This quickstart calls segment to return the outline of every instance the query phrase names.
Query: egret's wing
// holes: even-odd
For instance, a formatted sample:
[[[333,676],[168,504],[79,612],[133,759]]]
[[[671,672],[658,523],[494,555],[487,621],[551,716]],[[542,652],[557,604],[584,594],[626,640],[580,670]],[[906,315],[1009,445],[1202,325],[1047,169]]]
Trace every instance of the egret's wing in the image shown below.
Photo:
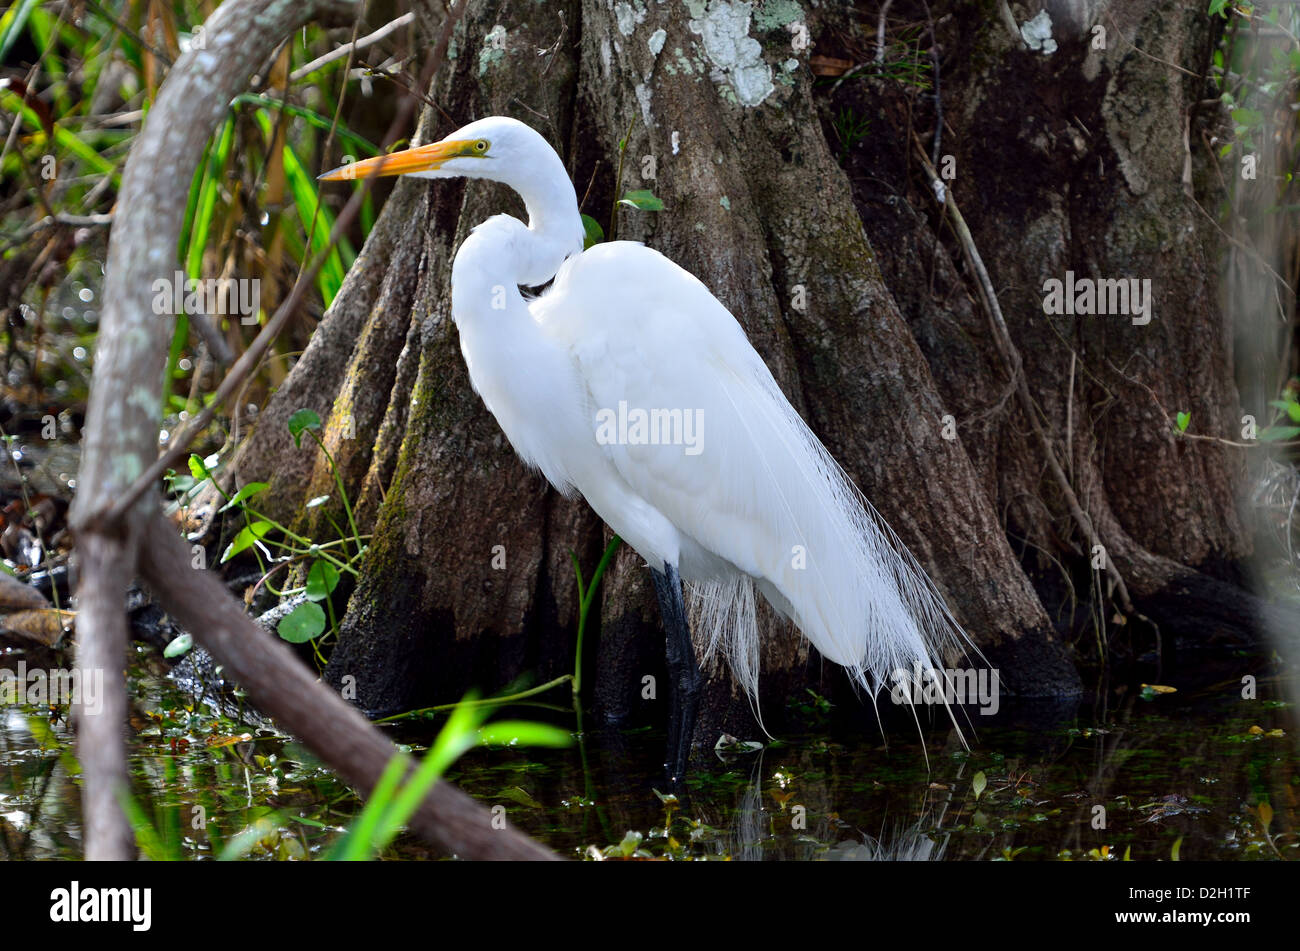
[[[634,491],[705,548],[750,574],[765,574],[776,542],[762,513],[772,507],[771,485],[764,485],[759,434],[750,432],[740,414],[765,396],[758,387],[757,375],[771,376],[733,317],[696,278],[655,251],[624,241],[593,248],[560,270],[540,319],[547,331],[565,339],[589,394],[593,431],[602,438],[601,450]],[[602,421],[615,422],[614,441]]]
[[[917,663],[928,669],[961,633],[928,578],[792,408],[733,317],[696,278],[656,252],[637,245],[616,243],[591,249],[561,270],[539,319],[548,332],[566,340],[590,397],[594,429],[599,414],[619,420],[618,438],[600,447],[624,481],[698,546],[752,578],[775,605],[790,615],[823,655],[843,665],[874,691],[900,670],[910,674]],[[724,629],[736,612],[726,609],[715,615],[712,637],[730,642],[729,656],[742,649],[749,668],[757,656],[756,633],[746,629],[741,645]],[[716,598],[734,601],[753,597],[747,579],[713,581]],[[636,432],[632,413],[660,414],[661,429]],[[680,439],[664,438],[663,423],[681,418]]]

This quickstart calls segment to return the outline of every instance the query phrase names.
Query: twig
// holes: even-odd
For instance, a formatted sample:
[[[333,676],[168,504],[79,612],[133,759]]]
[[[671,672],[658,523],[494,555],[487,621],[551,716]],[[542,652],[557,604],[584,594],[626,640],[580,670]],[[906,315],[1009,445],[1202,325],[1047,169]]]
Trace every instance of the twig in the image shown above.
[[[102,227],[111,225],[113,218],[112,214],[77,215],[68,213],[58,212],[53,215],[46,215],[34,222],[21,228],[17,231],[3,237],[16,243],[25,240],[33,234],[41,230],[59,225],[74,227]]]
[[[344,58],[354,51],[366,48],[376,43],[402,27],[414,22],[414,12],[407,12],[372,33],[343,45],[291,72],[289,78],[290,82],[297,82],[311,73],[327,64]]]
[[[894,0],[886,0],[882,5],[878,18],[876,43],[877,47],[875,63],[879,66],[884,64],[886,52],[885,38],[886,34],[886,18],[889,10]]]
[[[1070,479],[1074,479],[1073,416],[1073,399],[1077,358],[1077,353],[1071,347],[1071,356],[1069,382],[1066,407],[1066,458]]]
[[[1090,518],[1084,510],[1063,470],[1040,419],[1023,373],[1023,364],[1006,325],[994,288],[969,230],[949,190],[936,188],[941,183],[936,172],[918,138],[913,134],[913,145],[937,197],[942,194],[946,208],[968,263],[976,277],[997,345],[1010,372],[1017,381],[1017,392],[1021,405],[1042,448],[1049,468],[1061,491],[1071,515],[1084,538],[1094,542],[1099,540]],[[1113,559],[1105,557],[1106,571],[1113,581],[1121,609],[1128,613],[1133,611],[1126,584]]]

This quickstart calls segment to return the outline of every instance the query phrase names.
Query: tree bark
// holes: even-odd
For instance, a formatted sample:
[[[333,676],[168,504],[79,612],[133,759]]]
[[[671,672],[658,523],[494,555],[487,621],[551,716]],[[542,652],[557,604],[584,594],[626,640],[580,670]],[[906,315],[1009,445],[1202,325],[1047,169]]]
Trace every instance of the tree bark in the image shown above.
[[[1087,622],[1107,625],[1116,608],[1104,574],[1093,568],[1097,545],[1132,589],[1137,620],[1178,627],[1175,590],[1214,605],[1229,637],[1248,629],[1227,619],[1259,607],[1232,582],[1232,565],[1250,551],[1250,537],[1235,502],[1242,467],[1225,447],[1175,438],[1170,415],[1189,409],[1209,434],[1225,435],[1237,409],[1229,336],[1216,297],[1216,231],[1194,204],[1213,168],[1183,132],[1215,117],[1197,110],[1215,28],[1197,4],[1158,0],[1050,2],[1057,52],[1034,52],[983,4],[893,3],[888,31],[921,30],[914,58],[930,65],[931,29],[938,53],[928,92],[867,76],[827,89],[809,71],[812,54],[865,63],[875,58],[877,10],[805,8],[792,3],[586,3],[473,5],[457,32],[457,67],[436,78],[430,94],[452,118],[426,113],[420,139],[428,142],[481,115],[511,114],[539,128],[565,157],[586,211],[607,227],[616,196],[647,187],[666,203],[660,214],[620,210],[616,236],[648,242],[698,275],[736,315],[798,409],[934,578],[956,614],[1013,692],[1047,696],[1078,692],[1081,654],[1069,648]],[[450,259],[467,228],[502,209],[523,217],[518,199],[498,185],[405,181],[383,210],[365,254],[373,273],[350,277],[309,351],[272,402],[235,471],[237,481],[313,469],[312,479],[276,477],[274,505],[293,512],[325,483],[314,448],[290,449],[279,422],[300,405],[329,410],[332,446],[375,534],[326,677],[355,676],[360,706],[379,713],[456,699],[469,686],[495,689],[525,673],[543,681],[571,669],[577,610],[571,551],[589,573],[605,540],[586,506],[562,500],[522,467],[469,384],[448,310]],[[662,704],[640,697],[644,676],[663,674],[663,640],[644,565],[625,547],[605,575],[591,696],[609,719],[662,719]],[[913,156],[914,134],[931,150],[936,82],[943,108],[941,156],[952,155],[958,175],[947,182],[989,270],[1047,447],[1035,437],[953,234]],[[1122,317],[1046,317],[1043,283],[1070,270],[1096,278],[1151,278],[1155,319],[1139,326]],[[792,630],[767,620],[762,693],[769,707],[797,688],[848,692]],[[711,667],[703,729],[747,730],[748,709],[726,670]],[[1083,537],[1046,462],[1051,451],[1096,537]],[[842,109],[870,120],[869,135],[845,146]],[[1095,25],[1106,28],[1105,49],[1092,49]]]

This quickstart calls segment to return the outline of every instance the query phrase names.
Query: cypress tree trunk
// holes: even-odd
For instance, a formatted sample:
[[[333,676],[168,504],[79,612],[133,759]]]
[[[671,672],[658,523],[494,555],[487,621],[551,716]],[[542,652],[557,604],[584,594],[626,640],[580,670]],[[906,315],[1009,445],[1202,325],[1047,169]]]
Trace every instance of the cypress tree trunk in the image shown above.
[[[586,2],[537,4],[474,3],[457,29],[455,67],[442,70],[429,94],[454,121],[427,110],[419,137],[428,142],[481,115],[510,114],[539,128],[567,161],[586,212],[609,227],[615,197],[645,187],[665,202],[662,213],[618,210],[617,237],[646,241],[692,271],[733,311],[797,408],[938,583],[958,617],[1014,693],[1064,695],[1080,689],[1076,666],[1125,612],[1133,641],[1192,630],[1171,599],[1195,604],[1201,630],[1238,636],[1258,607],[1232,580],[1251,543],[1236,501],[1243,471],[1225,447],[1174,437],[1171,415],[1189,410],[1202,434],[1229,436],[1240,413],[1214,267],[1220,234],[1200,208],[1214,171],[1197,129],[1220,118],[1200,104],[1214,27],[1198,4],[1151,0],[1049,2],[1056,52],[1032,51],[1007,22],[1037,13],[1001,3],[893,3],[886,25],[890,79],[869,68],[836,84],[813,74],[875,60],[878,5],[853,10],[788,2]],[[470,686],[493,690],[527,672],[545,680],[571,669],[578,610],[571,552],[590,575],[607,536],[585,504],[564,501],[521,465],[469,384],[449,310],[450,259],[470,226],[501,210],[524,217],[521,202],[500,185],[399,181],[341,295],[235,461],[237,482],[272,477],[271,512],[293,516],[307,499],[329,491],[330,472],[312,448],[294,449],[282,422],[303,405],[327,418],[327,440],[373,540],[326,675],[334,684],[354,676],[361,706],[385,712],[456,699]],[[606,575],[585,677],[599,708],[611,719],[659,720],[663,704],[642,698],[643,677],[663,674],[663,638],[645,566],[624,547]],[[1044,313],[1044,285],[1075,276],[1150,280],[1152,319]],[[804,685],[834,693],[846,683],[794,633],[768,619],[762,685],[769,709]],[[943,131],[936,159],[1005,315],[1006,340],[994,331],[964,244],[935,200],[916,150],[933,151],[938,89]],[[704,728],[743,731],[748,712],[725,668],[711,667]]]

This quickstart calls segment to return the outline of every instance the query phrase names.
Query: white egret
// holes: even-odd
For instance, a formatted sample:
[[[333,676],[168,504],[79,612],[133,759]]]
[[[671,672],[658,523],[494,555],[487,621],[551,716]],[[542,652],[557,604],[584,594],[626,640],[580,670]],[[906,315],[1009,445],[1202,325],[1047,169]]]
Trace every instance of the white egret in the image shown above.
[[[651,567],[665,625],[671,693],[668,772],[675,780],[685,773],[701,680],[681,588],[686,581],[706,651],[721,650],[751,700],[756,700],[759,662],[756,592],[796,625],[824,657],[842,665],[873,697],[896,671],[937,670],[945,650],[965,638],[928,577],[791,406],[736,320],[697,278],[656,251],[628,240],[597,244],[586,251],[577,197],[560,158],[540,134],[514,118],[490,117],[470,123],[441,141],[346,165],[320,177],[330,182],[374,175],[486,178],[509,185],[524,199],[529,223],[498,214],[474,228],[454,257],[451,285],[452,312],[471,382],[518,454],[565,495],[580,495]],[[519,290],[553,281],[549,289],[530,299]]]

